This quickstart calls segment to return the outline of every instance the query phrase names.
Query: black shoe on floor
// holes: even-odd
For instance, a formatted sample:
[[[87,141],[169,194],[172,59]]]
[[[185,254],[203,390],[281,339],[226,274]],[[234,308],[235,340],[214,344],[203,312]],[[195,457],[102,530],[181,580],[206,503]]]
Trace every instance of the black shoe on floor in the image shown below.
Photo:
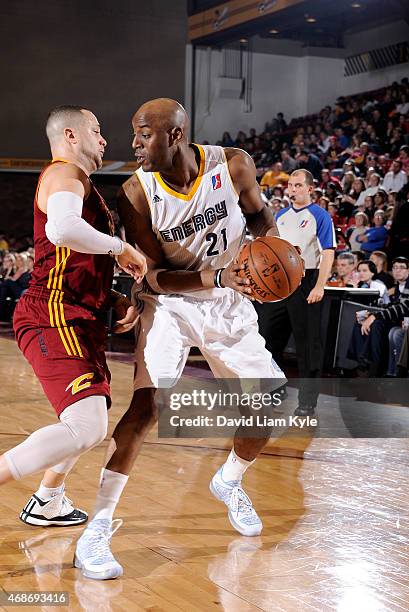
[[[315,416],[315,407],[313,406],[303,405],[299,405],[294,412],[295,417],[296,416],[300,416],[304,417],[311,416],[309,417]]]

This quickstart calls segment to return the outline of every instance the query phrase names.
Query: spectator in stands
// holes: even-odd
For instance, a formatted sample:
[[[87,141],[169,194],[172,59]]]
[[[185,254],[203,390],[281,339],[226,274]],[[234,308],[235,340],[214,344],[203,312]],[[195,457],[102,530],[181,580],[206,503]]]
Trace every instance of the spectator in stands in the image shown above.
[[[235,143],[234,142],[229,132],[227,131],[226,130],[223,134],[221,144],[221,146],[226,147],[233,147]]]
[[[355,323],[349,353],[349,357],[358,361],[358,374],[366,376],[374,376],[382,374],[386,365],[384,357],[388,352],[387,342],[389,333],[392,328],[403,321],[404,317],[409,316],[409,260],[405,258],[395,258],[392,267],[392,273],[396,283],[395,291],[390,304],[383,307],[375,313],[366,312],[366,318],[362,321]]]
[[[236,144],[237,147],[242,148],[243,148],[243,146],[246,142],[247,141],[247,137],[245,133],[241,130],[240,130],[237,135],[235,144]]]
[[[330,201],[335,203],[336,198],[338,194],[337,188],[335,184],[335,183],[330,182],[326,184],[325,193],[325,194],[330,200]]]
[[[15,257],[15,266],[14,273],[7,275],[0,284],[0,320],[4,321],[8,320],[11,313],[7,308],[7,298],[11,298],[13,301],[17,300],[28,287],[31,276],[30,272],[28,272],[28,257],[26,253],[18,253]]]
[[[354,181],[356,177],[355,173],[351,170],[347,170],[344,174],[343,179],[342,177],[341,183],[342,189],[344,194],[348,194],[352,189],[352,186]],[[345,168],[345,163],[344,166]]]
[[[402,162],[398,159],[392,162],[392,168],[385,176],[382,185],[383,189],[387,192],[393,191],[398,193],[407,183],[407,177],[406,173],[402,169]]]
[[[323,164],[317,156],[311,153],[307,149],[303,149],[299,155],[297,161],[297,169],[306,169],[312,174],[315,179],[320,180],[321,178],[321,172],[323,168]]]
[[[287,126],[287,124],[285,120],[284,121],[284,116],[282,112],[278,112],[276,117],[273,121],[272,123],[272,127],[274,132],[282,132],[286,130]]]
[[[261,187],[267,188],[271,190],[278,184],[282,185],[282,184],[286,185],[288,183],[289,175],[284,172],[283,171],[281,162],[276,162],[271,169],[264,174],[260,182]]]
[[[365,233],[367,228],[369,224],[369,220],[368,215],[364,212],[357,212],[354,216],[355,223],[354,224],[347,233],[347,235],[350,245],[351,250],[354,251],[360,250],[361,244],[357,241],[357,237]]]
[[[4,234],[0,234],[0,251],[7,251],[9,247],[9,245],[6,237]]]
[[[375,280],[379,280],[384,283],[388,290],[393,289],[395,282],[393,276],[387,271],[388,269],[387,256],[385,252],[376,250],[371,253],[369,260],[374,262],[377,270],[376,274],[374,277]]]
[[[356,285],[359,288],[366,288],[379,291],[379,303],[385,304],[389,303],[389,296],[386,285],[381,281],[375,279],[377,272],[376,265],[371,261],[366,259],[358,263],[357,267],[358,275],[358,281]]]
[[[402,93],[400,97],[400,102],[396,107],[397,112],[401,115],[406,115],[409,111],[409,102],[407,97],[405,93]]]
[[[379,210],[374,213],[374,226],[367,229],[364,234],[361,235],[356,238],[357,242],[361,244],[361,250],[366,253],[368,257],[375,250],[382,250],[386,243],[388,232],[384,225],[385,221],[385,217],[382,211]]]
[[[335,228],[340,225],[340,221],[338,213],[338,205],[333,202],[329,201],[327,210],[330,215]]]
[[[368,216],[370,220],[372,220],[374,212],[375,206],[374,201],[374,197],[372,196],[366,196],[364,200],[364,211]]]
[[[356,203],[357,206],[364,202],[365,197],[369,195],[374,196],[378,192],[380,185],[381,177],[378,173],[374,172],[370,174],[368,181],[368,185],[366,189],[360,193]]]
[[[328,207],[330,203],[330,202],[329,198],[325,196],[322,196],[317,199],[313,200],[316,201],[319,205],[322,209],[323,208],[328,211]],[[315,191],[317,191],[316,189]],[[313,193],[314,195],[314,192]]]
[[[374,213],[378,210],[385,211],[386,206],[387,202],[387,193],[382,189],[378,189],[377,193],[374,196]]]
[[[325,164],[330,167],[334,167],[338,162],[339,155],[341,154],[341,148],[339,145],[335,136],[330,136],[329,140],[330,140],[329,146],[327,150],[326,154],[324,158],[325,160]]]
[[[363,179],[358,177],[354,179],[352,184],[352,188],[349,193],[344,195],[343,201],[350,203],[352,206],[356,206],[359,198],[361,194],[365,191],[366,187]]]
[[[281,155],[282,171],[289,175],[296,169],[297,165],[297,163],[295,159],[291,156],[290,151],[289,149],[283,149],[280,154]]]
[[[354,256],[352,253],[344,252],[340,252],[336,259],[336,272],[331,276],[326,284],[327,286],[348,287],[348,286],[353,287],[358,281],[356,273],[356,261]]]
[[[399,161],[401,161],[402,165],[402,170],[406,172],[408,170],[409,166],[409,146],[407,145],[403,145],[400,147],[399,156]]]
[[[325,189],[328,183],[331,182],[335,185],[338,192],[342,191],[341,183],[337,177],[332,176],[329,169],[324,168],[321,172],[321,182],[320,187],[321,189]]]
[[[396,192],[389,192],[387,195],[387,201],[388,207],[391,206],[395,208],[397,202],[396,197],[397,196]]]
[[[276,215],[279,211],[287,206],[287,205],[288,204],[283,202],[282,198],[281,198],[277,196],[273,196],[269,201],[269,206],[273,211],[274,215]]]
[[[6,252],[3,256],[2,267],[0,275],[0,281],[6,280],[12,277],[15,272],[16,266],[16,258],[14,254],[10,252]]]
[[[384,141],[386,134],[386,122],[379,108],[377,108],[372,111],[372,126],[375,133],[377,139]]]

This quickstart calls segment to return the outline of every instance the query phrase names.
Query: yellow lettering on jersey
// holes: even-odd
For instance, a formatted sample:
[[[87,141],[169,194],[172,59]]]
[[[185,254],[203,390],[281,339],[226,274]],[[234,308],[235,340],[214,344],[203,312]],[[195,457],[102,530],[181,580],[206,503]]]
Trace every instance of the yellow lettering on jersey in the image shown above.
[[[72,387],[72,396],[79,392],[91,386],[91,380],[94,376],[94,372],[89,372],[78,377],[71,382],[67,387],[65,391],[68,391]]]

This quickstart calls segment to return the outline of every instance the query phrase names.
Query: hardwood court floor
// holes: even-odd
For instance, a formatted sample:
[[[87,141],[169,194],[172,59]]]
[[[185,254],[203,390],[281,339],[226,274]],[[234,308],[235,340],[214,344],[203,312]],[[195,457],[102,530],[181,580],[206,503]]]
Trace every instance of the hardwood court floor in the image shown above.
[[[409,585],[408,510],[409,506],[408,445],[407,440],[352,440],[294,439],[289,434],[271,442],[266,452],[246,474],[245,486],[264,522],[263,534],[256,538],[242,538],[229,525],[223,505],[209,495],[208,481],[225,457],[229,442],[157,441],[152,433],[143,449],[116,514],[125,521],[113,539],[113,551],[126,570],[122,580],[100,582],[84,579],[71,565],[75,541],[82,527],[45,529],[26,526],[18,520],[18,513],[39,481],[38,475],[3,487],[0,499],[0,584],[3,591],[40,590],[69,591],[69,607],[44,607],[43,610],[136,611],[195,611],[226,610],[230,612],[265,610],[272,611],[363,612],[409,610]],[[17,444],[31,431],[52,421],[53,415],[34,376],[12,340],[0,339],[0,452]],[[68,494],[81,507],[91,512],[105,443],[82,458],[68,479]],[[131,394],[132,366],[112,361],[114,407],[110,412],[110,432],[119,414],[125,409]]]

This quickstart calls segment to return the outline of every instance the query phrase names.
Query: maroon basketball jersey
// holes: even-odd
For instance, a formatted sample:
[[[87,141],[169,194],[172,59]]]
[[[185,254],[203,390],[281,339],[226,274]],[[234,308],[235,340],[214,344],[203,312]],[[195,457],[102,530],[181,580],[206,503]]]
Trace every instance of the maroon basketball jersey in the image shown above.
[[[35,262],[31,280],[27,295],[48,301],[48,310],[51,327],[66,326],[66,320],[80,317],[93,318],[98,310],[107,306],[109,292],[113,278],[114,260],[108,255],[96,255],[79,253],[67,247],[53,245],[46,236],[45,227],[48,216],[38,208],[37,196],[42,178],[49,167],[48,165],[40,175],[34,201],[34,236]],[[93,227],[103,233],[113,235],[114,231],[113,220],[104,200],[91,182],[91,190],[83,205],[82,218]],[[65,160],[54,160],[50,164],[65,162]]]

